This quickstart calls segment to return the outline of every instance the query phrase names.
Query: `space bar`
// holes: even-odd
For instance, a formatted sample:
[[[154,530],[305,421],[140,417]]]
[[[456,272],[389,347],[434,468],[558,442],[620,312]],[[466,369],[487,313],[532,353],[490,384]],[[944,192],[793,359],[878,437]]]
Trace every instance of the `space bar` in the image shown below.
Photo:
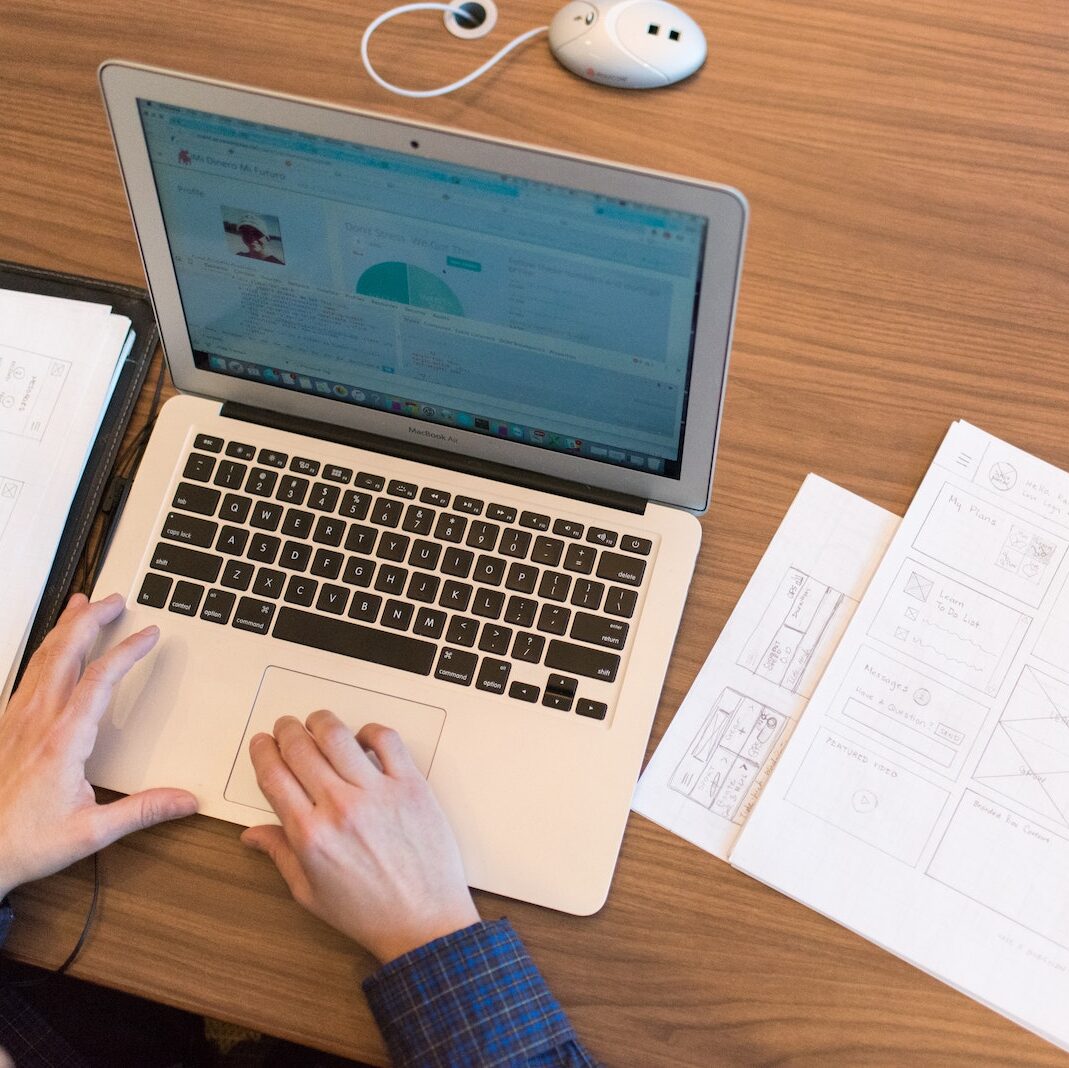
[[[435,644],[281,606],[273,632],[276,638],[415,673],[426,675],[431,671],[437,648]]]

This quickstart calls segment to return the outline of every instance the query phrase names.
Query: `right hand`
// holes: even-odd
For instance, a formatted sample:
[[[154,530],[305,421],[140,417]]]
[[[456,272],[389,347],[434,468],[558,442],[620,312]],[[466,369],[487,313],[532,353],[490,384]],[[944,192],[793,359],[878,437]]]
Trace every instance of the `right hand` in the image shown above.
[[[425,778],[419,771],[401,737],[392,729],[369,723],[355,736],[333,713],[323,710],[311,714],[304,725],[290,715],[277,720],[273,735],[259,733],[250,740],[250,752],[259,785],[282,823],[248,828],[241,841],[271,857],[299,904],[373,953],[383,964],[438,937],[480,921],[467,885],[455,837]]]

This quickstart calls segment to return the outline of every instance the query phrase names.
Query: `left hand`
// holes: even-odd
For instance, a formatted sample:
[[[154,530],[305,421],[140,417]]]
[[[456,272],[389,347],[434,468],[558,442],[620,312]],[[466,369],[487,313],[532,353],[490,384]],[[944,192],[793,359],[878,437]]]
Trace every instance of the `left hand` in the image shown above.
[[[17,885],[49,875],[100,849],[128,833],[196,812],[196,797],[183,790],[160,788],[133,794],[105,805],[97,805],[93,789],[85,777],[85,764],[95,744],[99,722],[107,708],[115,685],[157,643],[159,628],[151,627],[132,635],[86,666],[102,627],[114,621],[124,610],[123,598],[116,594],[92,604],[81,593],[72,598],[57,624],[30,661],[22,681],[0,721],[0,899]]]

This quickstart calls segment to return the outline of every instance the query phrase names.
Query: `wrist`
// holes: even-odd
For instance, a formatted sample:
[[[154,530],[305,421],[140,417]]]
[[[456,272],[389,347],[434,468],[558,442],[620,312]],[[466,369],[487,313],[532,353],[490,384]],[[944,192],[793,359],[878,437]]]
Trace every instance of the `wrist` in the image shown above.
[[[366,946],[378,960],[382,966],[437,939],[481,922],[481,918],[470,896],[466,903],[458,903],[457,907],[407,924],[394,926]]]

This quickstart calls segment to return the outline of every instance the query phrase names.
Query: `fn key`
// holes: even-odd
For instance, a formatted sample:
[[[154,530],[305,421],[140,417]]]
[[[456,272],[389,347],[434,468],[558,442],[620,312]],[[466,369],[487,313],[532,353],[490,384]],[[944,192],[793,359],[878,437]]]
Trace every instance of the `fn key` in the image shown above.
[[[168,577],[152,573],[147,573],[144,579],[136,601],[140,604],[156,608],[164,608],[167,604],[168,596],[173,580]]]

